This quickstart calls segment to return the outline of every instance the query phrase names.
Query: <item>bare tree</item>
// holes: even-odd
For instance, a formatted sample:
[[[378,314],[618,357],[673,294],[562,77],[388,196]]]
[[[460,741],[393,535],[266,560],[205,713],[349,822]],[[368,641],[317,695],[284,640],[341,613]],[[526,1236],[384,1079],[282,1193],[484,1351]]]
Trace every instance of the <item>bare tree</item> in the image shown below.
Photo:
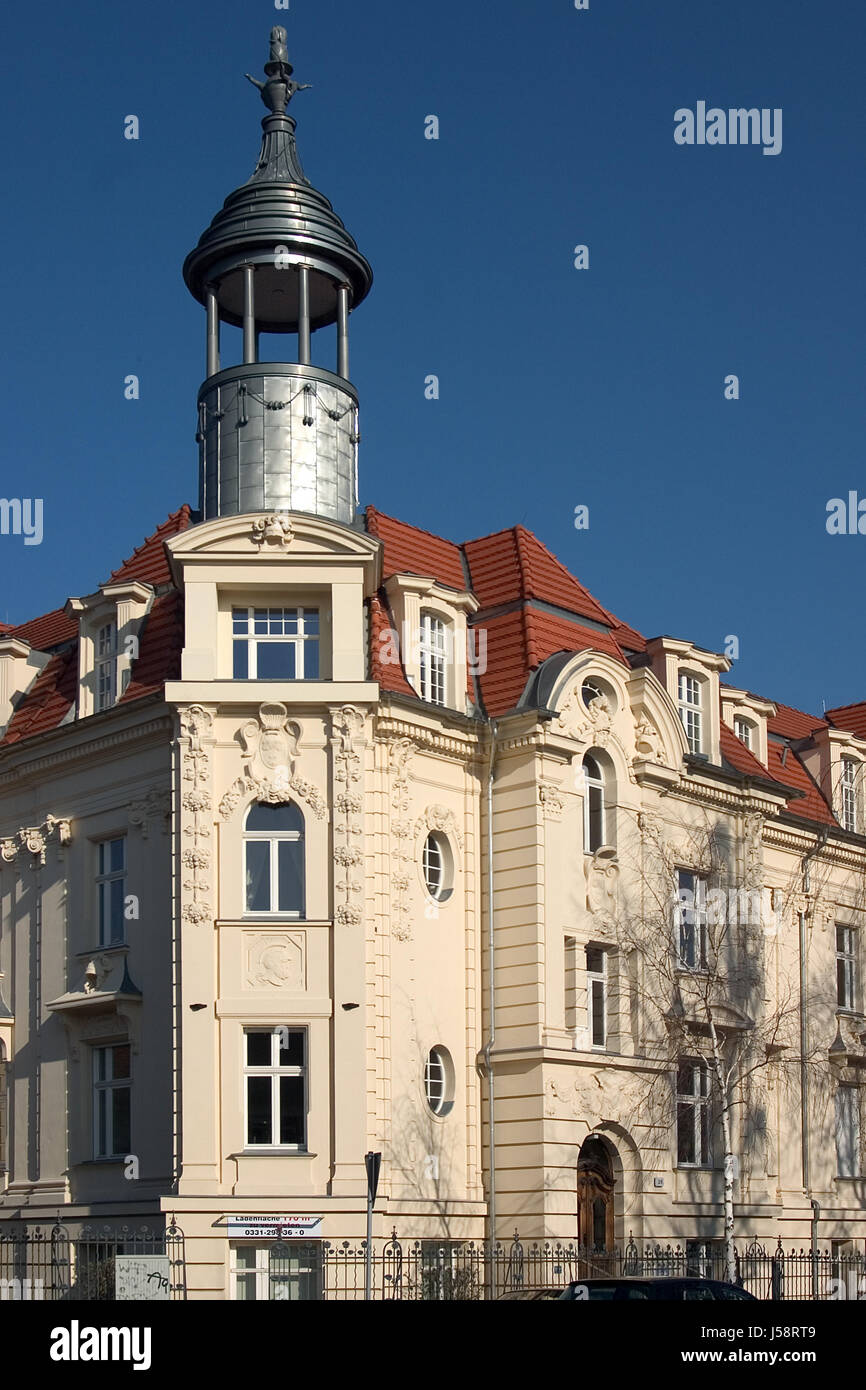
[[[767,1084],[786,1081],[804,1061],[799,1036],[800,980],[790,977],[779,935],[793,919],[785,894],[763,888],[760,849],[761,817],[746,817],[742,835],[735,837],[729,820],[673,828],[652,817],[642,817],[631,881],[631,899],[620,905],[616,927],[636,1051],[655,1063],[639,1106],[645,1118],[649,1110],[661,1128],[676,1131],[679,1162],[699,1167],[708,1161],[712,1128],[720,1138],[724,1159],[723,1190],[726,1279],[736,1281],[734,1198],[740,1134],[754,1150],[767,1144]]]

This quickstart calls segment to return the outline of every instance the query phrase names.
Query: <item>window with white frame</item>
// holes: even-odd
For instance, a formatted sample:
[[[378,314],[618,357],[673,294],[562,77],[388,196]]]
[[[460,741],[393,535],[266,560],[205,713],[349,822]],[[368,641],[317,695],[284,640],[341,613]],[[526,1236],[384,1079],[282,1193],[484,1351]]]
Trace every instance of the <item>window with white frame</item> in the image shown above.
[[[607,1003],[608,971],[607,952],[602,948],[587,946],[585,950],[587,997],[587,1019],[590,1043],[593,1049],[604,1050],[607,1045]]]
[[[566,935],[564,939],[564,1019],[566,1028],[573,1031],[578,1028],[578,944],[575,937]]]
[[[683,969],[699,972],[707,970],[708,954],[708,883],[707,879],[689,870],[679,869],[677,873],[677,890],[674,917],[678,964]]]
[[[447,838],[439,832],[431,831],[425,838],[422,854],[422,869],[425,886],[431,898],[438,902],[446,902],[451,895],[453,882],[453,856]]]
[[[857,989],[857,936],[854,928],[836,924],[836,959],[837,1007],[849,1010],[856,1009]]]
[[[857,764],[854,759],[843,757],[841,761],[840,783],[841,821],[843,828],[852,832],[856,832],[858,828],[856,784],[857,780]]]
[[[421,612],[419,646],[421,699],[439,705],[445,705],[447,684],[447,650],[448,634],[445,622],[441,618],[430,612]]]
[[[680,1059],[677,1069],[676,1095],[677,1165],[685,1167],[705,1167],[711,1164],[711,1149],[710,1083],[708,1066],[703,1060],[690,1058]]]
[[[678,698],[680,718],[684,727],[690,751],[695,754],[703,752],[703,727],[702,682],[696,677],[680,671],[678,682]]]
[[[274,1027],[244,1029],[245,1064],[244,1068],[246,1117],[245,1130],[247,1147],[279,1147],[301,1152],[306,1150],[306,1123],[307,1033],[305,1028]]]
[[[93,1151],[96,1158],[124,1157],[130,1152],[131,1144],[131,1045],[127,1042],[118,1044],[93,1048]]]
[[[305,914],[304,819],[299,807],[293,802],[275,804],[254,802],[247,812],[244,830],[245,910],[249,914],[278,914],[299,918]]]
[[[735,716],[734,721],[734,731],[736,736],[748,749],[752,750],[755,727],[751,721],[741,716]]]
[[[117,667],[117,632],[116,623],[112,621],[99,627],[94,644],[95,652],[94,660],[95,674],[95,708],[97,712],[110,708],[115,703],[117,691],[116,685]]]
[[[587,754],[583,761],[584,853],[594,853],[607,843],[608,823],[608,811],[606,803],[606,786],[604,772],[595,758]]]
[[[234,606],[232,610],[233,645],[233,674],[236,679],[254,679],[318,680],[320,671],[320,624],[319,609],[314,607],[248,607]]]
[[[96,847],[97,857],[96,887],[98,910],[98,929],[99,945],[105,947],[123,943],[125,939],[125,925],[124,908],[126,893],[126,836],[120,836],[99,842]]]
[[[237,1301],[311,1301],[321,1299],[323,1290],[321,1241],[291,1238],[262,1244],[241,1244],[230,1247],[230,1298]]]
[[[450,1054],[443,1046],[437,1045],[430,1049],[425,1063],[424,1080],[425,1094],[428,1106],[433,1114],[443,1116],[449,1113],[453,1105],[454,1091],[454,1069]]]
[[[838,1087],[835,1099],[835,1128],[837,1163],[837,1176],[843,1178],[856,1178],[862,1176],[860,1087],[846,1084]]]

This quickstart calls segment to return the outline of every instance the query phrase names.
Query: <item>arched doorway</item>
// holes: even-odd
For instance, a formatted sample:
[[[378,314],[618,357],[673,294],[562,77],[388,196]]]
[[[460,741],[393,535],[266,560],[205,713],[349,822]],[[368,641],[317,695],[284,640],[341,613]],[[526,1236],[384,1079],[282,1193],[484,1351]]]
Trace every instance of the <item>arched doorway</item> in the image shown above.
[[[577,1174],[577,1204],[578,1244],[585,1252],[595,1255],[611,1254],[614,1250],[615,1194],[615,1178],[610,1153],[604,1141],[599,1137],[590,1135],[584,1142],[579,1152]]]

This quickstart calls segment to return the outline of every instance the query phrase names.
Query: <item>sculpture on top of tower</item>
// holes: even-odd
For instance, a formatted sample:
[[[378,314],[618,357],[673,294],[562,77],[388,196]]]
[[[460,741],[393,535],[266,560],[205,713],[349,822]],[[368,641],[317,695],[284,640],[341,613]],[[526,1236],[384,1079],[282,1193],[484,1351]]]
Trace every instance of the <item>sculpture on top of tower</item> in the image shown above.
[[[292,80],[293,66],[289,61],[286,44],[287,34],[283,26],[273,26],[270,35],[270,57],[264,68],[268,81],[262,82],[247,73],[246,78],[259,89],[265,106],[275,115],[284,115],[291,99],[298,91],[310,89],[311,84],[300,84]]]

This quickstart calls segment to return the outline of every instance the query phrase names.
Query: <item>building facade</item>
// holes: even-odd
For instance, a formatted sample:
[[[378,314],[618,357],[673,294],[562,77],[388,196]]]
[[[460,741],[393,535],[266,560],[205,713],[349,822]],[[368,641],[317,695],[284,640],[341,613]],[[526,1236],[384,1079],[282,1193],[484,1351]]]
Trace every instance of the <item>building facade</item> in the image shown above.
[[[177,1222],[184,1232],[190,1298],[268,1297],[268,1253],[278,1226],[332,1242],[364,1235],[367,1151],[383,1154],[373,1231],[441,1244],[509,1237],[571,1241],[600,1252],[634,1240],[716,1243],[724,1236],[726,1182],[738,1239],[807,1244],[820,1206],[820,1235],[842,1247],[866,1237],[861,1116],[866,1034],[861,966],[866,860],[866,703],[811,716],[728,684],[729,658],[665,636],[648,640],[608,611],[522,526],[458,544],[357,504],[358,398],[349,378],[349,318],[372,286],[371,269],[331,206],[303,175],[288,109],[297,92],[281,29],[274,29],[261,94],[267,108],[257,169],[226,201],[184,264],[185,283],[206,309],[206,377],[199,393],[200,500],[170,516],[95,592],[0,633],[0,1229]],[[313,363],[316,330],[337,327],[336,370]],[[223,364],[220,324],[242,328],[242,362]],[[278,360],[261,360],[261,333],[281,334]]]

